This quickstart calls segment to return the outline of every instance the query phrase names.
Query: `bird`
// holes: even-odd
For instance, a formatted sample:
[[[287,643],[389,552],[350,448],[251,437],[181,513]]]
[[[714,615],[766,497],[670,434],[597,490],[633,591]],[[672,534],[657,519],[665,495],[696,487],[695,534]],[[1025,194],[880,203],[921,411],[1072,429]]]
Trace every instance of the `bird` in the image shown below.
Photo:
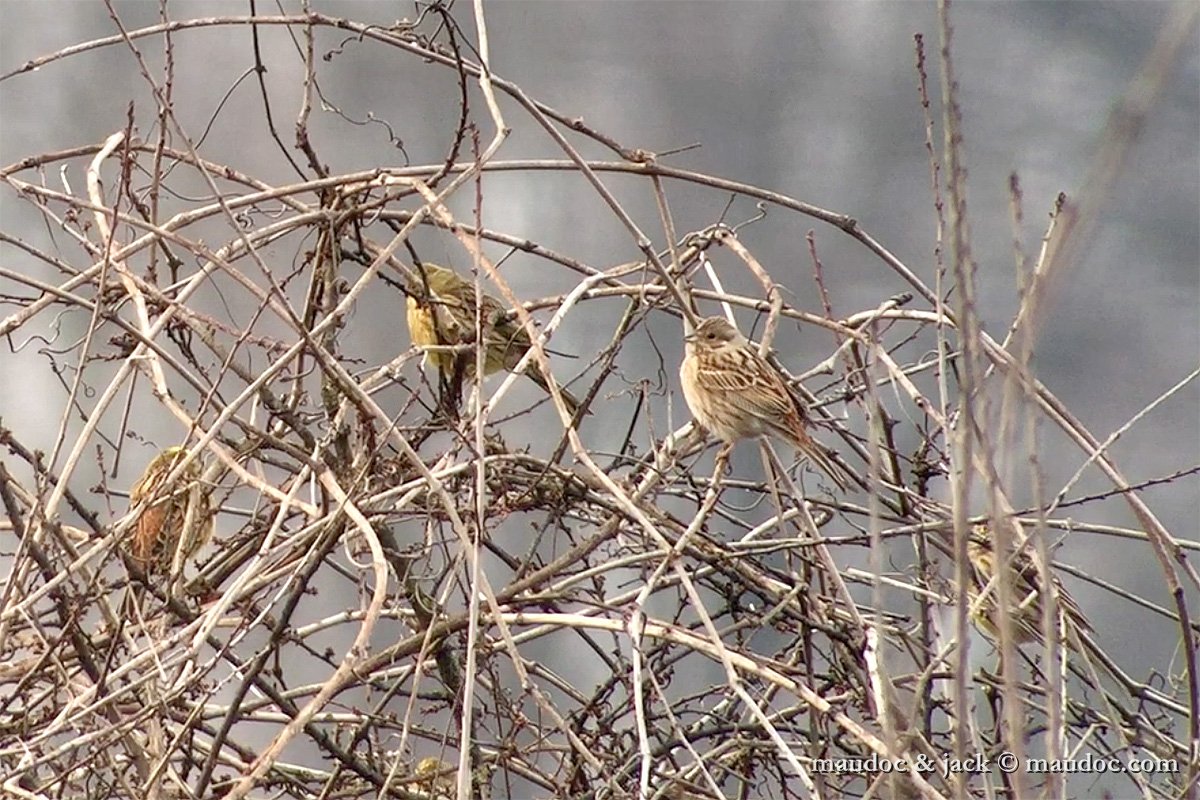
[[[164,483],[175,466],[182,461],[186,450],[182,447],[171,445],[153,458],[130,492],[130,509],[138,511],[128,543],[128,553],[140,567],[148,572],[170,573],[177,550],[182,550],[183,559],[191,558],[211,538],[214,526],[214,516],[209,493],[200,485],[201,467],[198,460],[192,460],[172,486]]]
[[[410,293],[407,299],[407,323],[413,344],[423,348],[476,343],[477,296],[474,284],[465,280],[454,270],[427,263],[422,266],[428,283],[429,297],[420,299]],[[528,333],[517,321],[505,317],[505,310],[498,299],[481,292],[478,299],[481,306],[480,320],[486,345],[484,360],[485,375],[515,368],[532,344]],[[429,361],[445,375],[452,376],[460,369],[463,377],[468,379],[474,376],[476,359],[474,354],[429,350],[426,354]],[[535,360],[526,368],[525,375],[550,394],[549,379]],[[574,415],[579,407],[579,400],[566,389],[559,389],[569,412]]]
[[[435,757],[426,757],[421,760],[416,767],[413,779],[406,784],[405,788],[409,791],[434,800],[449,800],[454,794],[456,768]]]
[[[681,383],[687,404],[698,423],[730,446],[741,439],[770,435],[788,442],[820,469],[843,491],[847,488],[849,476],[845,469],[832,460],[830,451],[810,436],[806,429],[806,420],[781,376],[730,322],[720,316],[703,319],[685,339],[686,352],[680,368]]]
[[[1080,607],[1053,573],[1039,571],[1032,558],[1024,548],[1007,558],[1009,577],[1011,581],[1010,597],[1012,604],[1010,609],[1011,635],[1016,643],[1044,642],[1042,621],[1044,590],[1043,573],[1052,580],[1055,591],[1056,607],[1068,625],[1078,633],[1090,634],[1093,629]],[[997,586],[993,585],[987,595],[980,599],[996,573],[996,558],[987,523],[973,525],[967,545],[967,552],[971,567],[970,584],[967,591],[974,623],[986,635],[995,642],[1000,639],[1000,624]],[[1073,637],[1067,636],[1067,645],[1074,648]]]

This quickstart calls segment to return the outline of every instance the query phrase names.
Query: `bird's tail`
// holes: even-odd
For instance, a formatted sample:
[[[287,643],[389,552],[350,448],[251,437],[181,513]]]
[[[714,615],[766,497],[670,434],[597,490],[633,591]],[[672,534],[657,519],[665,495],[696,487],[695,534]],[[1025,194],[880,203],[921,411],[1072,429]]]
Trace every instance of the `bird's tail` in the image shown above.
[[[550,394],[549,383],[545,375],[537,365],[533,364],[527,369],[526,374],[529,378],[539,385],[548,394]],[[561,393],[565,404],[569,413],[574,417],[580,405],[580,400],[565,388],[559,387]]]
[[[832,452],[806,433],[795,442],[797,450],[813,464],[829,477],[842,491],[846,491],[852,481],[856,482],[850,473],[832,458]]]

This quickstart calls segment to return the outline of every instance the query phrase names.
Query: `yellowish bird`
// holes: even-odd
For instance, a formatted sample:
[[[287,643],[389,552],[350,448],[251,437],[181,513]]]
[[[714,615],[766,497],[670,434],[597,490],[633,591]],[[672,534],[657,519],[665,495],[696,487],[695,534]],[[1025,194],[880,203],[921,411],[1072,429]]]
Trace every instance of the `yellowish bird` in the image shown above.
[[[182,549],[183,560],[192,557],[211,538],[214,527],[214,516],[209,493],[200,483],[201,467],[198,460],[193,460],[173,485],[165,485],[165,481],[172,470],[184,458],[185,448],[173,446],[165,449],[152,460],[130,492],[130,508],[141,509],[128,542],[129,555],[145,570],[169,573],[178,549]]]
[[[1018,644],[1043,641],[1043,606],[1046,590],[1042,576],[1030,555],[1023,550],[1008,559],[1008,577],[1011,582],[1010,596],[1012,603],[1009,615],[1011,622],[1011,635]],[[991,640],[998,641],[1000,625],[997,586],[993,585],[981,603],[978,599],[996,573],[996,558],[987,524],[976,524],[966,547],[973,572],[967,594],[973,610],[972,620]],[[1090,633],[1092,628],[1082,610],[1062,585],[1058,578],[1047,570],[1046,574],[1053,583],[1057,602],[1056,607],[1068,626],[1080,633]],[[1067,637],[1067,644],[1073,647],[1071,637]]]
[[[471,344],[476,343],[476,287],[451,269],[425,263],[424,268],[431,296],[428,300],[419,300],[410,294],[407,299],[407,323],[413,344],[422,348]],[[497,299],[482,292],[480,318],[485,344],[484,367],[485,375],[515,368],[532,344],[528,334],[516,320],[505,318],[505,309]],[[473,379],[476,359],[473,352],[456,353],[436,349],[427,351],[427,359],[445,375],[452,376],[459,368],[464,379]],[[525,374],[549,394],[549,378],[534,361],[526,369]],[[574,415],[579,405],[578,399],[565,389],[561,389],[564,401],[570,413]]]
[[[425,757],[419,762],[414,772],[414,779],[408,782],[405,787],[409,791],[437,800],[448,800],[454,795],[455,785],[455,768],[435,757]]]

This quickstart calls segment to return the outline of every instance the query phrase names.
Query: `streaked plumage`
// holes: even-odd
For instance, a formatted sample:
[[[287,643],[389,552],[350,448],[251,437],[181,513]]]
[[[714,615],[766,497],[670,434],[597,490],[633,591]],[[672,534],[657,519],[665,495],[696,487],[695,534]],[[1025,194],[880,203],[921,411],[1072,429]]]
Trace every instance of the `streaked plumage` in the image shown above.
[[[1012,636],[1018,644],[1043,641],[1043,584],[1041,576],[1029,553],[1022,551],[1014,557],[1009,558],[1010,597],[1013,605],[1010,614]],[[973,527],[967,548],[972,570],[972,579],[968,588],[968,597],[974,612],[971,619],[990,639],[999,640],[999,623],[998,588],[994,586],[980,604],[979,597],[996,572],[996,559],[987,524],[979,524]],[[1057,608],[1069,625],[1079,632],[1090,633],[1092,629],[1082,610],[1054,575],[1047,570],[1056,590]]]
[[[805,419],[782,378],[735,327],[722,317],[711,317],[702,321],[686,339],[686,354],[680,369],[681,382],[686,402],[698,422],[724,442],[731,444],[741,439],[766,435],[775,436],[791,444],[844,490],[848,486],[846,472],[830,458],[830,452],[807,433]]]
[[[130,509],[141,509],[128,542],[129,553],[145,571],[170,572],[177,548],[182,546],[183,558],[191,558],[211,537],[214,526],[214,516],[209,493],[200,485],[201,467],[197,460],[192,461],[173,485],[167,487],[164,482],[172,470],[184,457],[184,447],[172,446],[164,450],[152,460],[130,492]],[[186,541],[179,545],[180,538],[186,536]]]
[[[407,323],[413,344],[420,347],[463,345],[476,343],[476,287],[452,270],[426,263],[424,268],[432,298],[427,301],[419,301],[411,294],[407,299]],[[486,375],[515,368],[532,344],[524,328],[516,320],[504,318],[505,310],[499,300],[483,292],[480,318],[486,343],[484,362]],[[476,358],[473,352],[454,353],[445,351],[429,350],[427,359],[444,374],[452,375],[459,361],[464,379],[473,378]],[[547,377],[534,361],[526,368],[525,375],[549,393]],[[570,412],[574,414],[580,402],[569,392],[562,388],[563,399]]]

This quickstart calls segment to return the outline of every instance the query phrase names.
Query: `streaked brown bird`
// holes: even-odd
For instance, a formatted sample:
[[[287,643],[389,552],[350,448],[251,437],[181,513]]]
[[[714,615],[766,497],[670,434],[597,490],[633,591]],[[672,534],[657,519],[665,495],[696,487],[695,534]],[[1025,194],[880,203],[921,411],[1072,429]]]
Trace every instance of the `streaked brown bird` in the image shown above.
[[[1012,604],[1009,612],[1011,633],[1016,643],[1043,642],[1043,606],[1045,595],[1042,576],[1029,553],[1023,550],[1009,557],[1007,575],[1011,581],[1010,597]],[[972,569],[968,598],[973,610],[972,619],[978,628],[993,641],[998,641],[1000,634],[1000,615],[997,586],[993,585],[981,603],[979,598],[996,574],[996,558],[987,523],[974,525],[966,548]],[[1055,590],[1058,611],[1069,626],[1082,633],[1091,633],[1092,627],[1080,607],[1062,585],[1057,576],[1047,570]],[[1074,647],[1072,637],[1067,636],[1067,645]]]
[[[201,468],[199,460],[193,460],[174,483],[168,486],[164,483],[172,470],[184,458],[185,448],[173,446],[165,449],[152,460],[130,492],[130,508],[140,510],[128,542],[129,553],[145,571],[166,574],[170,572],[177,549],[182,549],[183,560],[192,557],[213,536],[214,516],[209,492],[200,484]]]
[[[769,435],[775,436],[791,444],[831,479],[842,491],[847,488],[849,477],[846,471],[832,460],[829,451],[809,435],[802,412],[779,374],[735,327],[722,317],[710,317],[702,321],[686,339],[686,354],[680,369],[681,384],[688,407],[701,425],[729,445],[741,439]]]
[[[453,346],[476,343],[476,295],[475,286],[450,269],[427,263],[423,265],[431,296],[422,302],[410,294],[407,299],[407,322],[411,339],[417,347]],[[482,292],[480,318],[485,343],[484,364],[485,375],[514,369],[532,345],[529,335],[517,321],[506,317],[505,310],[500,301]],[[451,376],[459,369],[464,379],[472,379],[477,358],[473,352],[454,353],[429,349],[427,359],[445,375]],[[535,361],[526,368],[525,375],[549,393],[548,378]],[[570,413],[574,414],[580,405],[578,399],[565,389],[561,389],[564,401]]]

